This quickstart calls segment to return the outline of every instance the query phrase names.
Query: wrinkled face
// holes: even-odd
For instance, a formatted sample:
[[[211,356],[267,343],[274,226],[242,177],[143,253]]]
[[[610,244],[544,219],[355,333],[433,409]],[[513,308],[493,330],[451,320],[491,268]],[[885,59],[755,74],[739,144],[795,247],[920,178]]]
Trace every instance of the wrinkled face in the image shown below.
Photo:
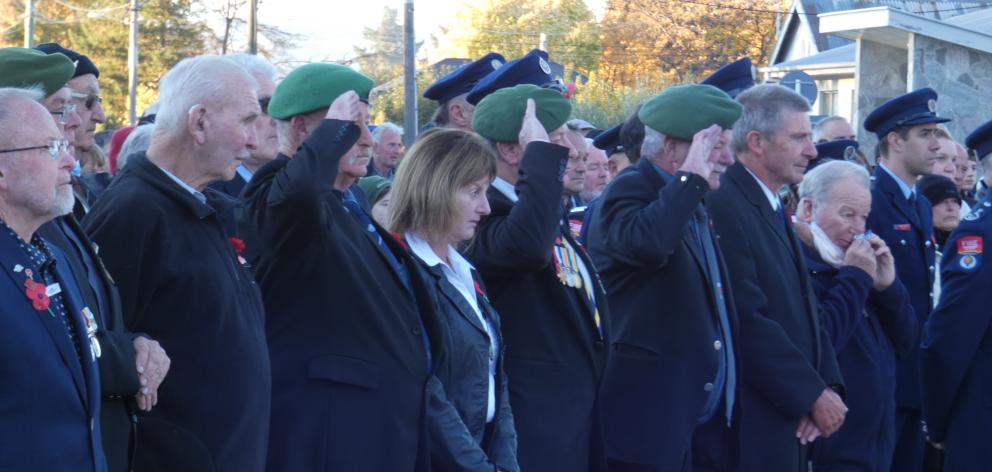
[[[62,133],[52,117],[46,110],[34,103],[22,102],[14,105],[25,110],[23,123],[13,124],[14,129],[6,130],[12,138],[4,150],[38,146],[43,148],[0,154],[0,179],[5,205],[17,208],[34,220],[43,221],[71,212],[74,201],[70,178],[70,172],[75,162],[69,148],[65,148],[53,158],[47,146],[54,141],[63,139]]]
[[[889,136],[894,136],[899,150],[898,155],[906,169],[911,175],[916,176],[926,175],[931,172],[941,150],[941,142],[936,133],[938,129],[936,124],[925,124],[911,127],[908,132],[907,137],[904,141],[897,133],[890,133]]]
[[[707,181],[711,190],[715,190],[719,188],[720,184],[720,179],[724,171],[734,162],[732,153],[730,147],[732,136],[732,130],[726,129],[721,134],[719,140],[711,152],[709,157],[709,161],[713,166],[713,170],[707,178]]]
[[[462,187],[456,191],[453,200],[453,227],[447,238],[449,243],[454,244],[471,239],[474,235],[478,223],[482,217],[490,213],[490,207],[486,194],[491,178],[485,177]]]
[[[372,157],[372,151],[373,141],[367,126],[369,115],[369,107],[367,103],[361,102],[358,104],[359,112],[358,122],[361,133],[358,140],[348,152],[343,156],[339,162],[339,173],[349,178],[356,179],[366,175],[368,163]]]
[[[257,147],[251,152],[250,161],[251,165],[257,167],[275,158],[278,152],[278,141],[275,120],[267,114],[267,105],[275,89],[275,83],[269,78],[263,75],[259,75],[255,77],[259,87],[257,92],[260,105],[265,104],[265,108],[261,108],[261,113],[259,117],[255,122],[255,132],[257,139]]]
[[[855,140],[856,138],[854,128],[845,120],[832,120],[820,126],[820,134],[818,143],[826,142],[841,139]]]
[[[58,91],[45,98],[41,103],[52,115],[57,125],[64,136],[71,144],[75,145],[76,133],[83,123],[77,109],[73,111],[75,107],[71,95],[71,90],[67,87],[63,87]]]
[[[860,184],[852,178],[847,178],[836,182],[833,188],[829,189],[824,202],[813,206],[812,210],[814,221],[837,246],[846,251],[853,241],[855,235],[865,232],[866,221],[871,208],[871,195],[869,189]]]
[[[75,130],[75,146],[87,151],[92,148],[96,126],[105,122],[106,118],[102,103],[99,83],[96,76],[92,74],[86,74],[69,80],[68,86],[71,91],[72,103],[76,104],[76,111],[80,118],[82,124]]]
[[[959,172],[962,176],[961,184],[959,186],[959,190],[973,190],[977,182],[977,162],[967,159],[964,160],[959,162]]]
[[[780,116],[780,129],[767,136],[761,136],[763,160],[761,164],[771,181],[777,185],[796,184],[801,182],[809,161],[816,157],[817,153],[812,137],[810,123],[806,112],[784,109]]]
[[[577,152],[569,154],[569,159],[566,164],[563,179],[563,193],[565,197],[576,195],[583,191],[585,183],[587,147],[585,139],[574,132],[567,132],[566,139]]]
[[[378,224],[384,227],[388,227],[388,210],[391,198],[388,190],[386,190],[384,195],[380,196],[379,200],[372,206],[371,215]]]
[[[949,139],[939,139],[939,149],[933,162],[930,174],[941,175],[954,180],[957,171],[956,166],[956,143]]]
[[[587,146],[586,163],[583,196],[588,202],[600,195],[610,181],[610,174],[608,168],[608,162],[604,151],[593,146]]]
[[[374,158],[379,166],[389,169],[395,167],[403,149],[402,139],[400,135],[390,130],[383,130],[378,142],[373,144],[373,152]]]
[[[194,107],[193,113],[198,113],[204,125],[204,146],[207,151],[200,161],[200,172],[207,181],[231,180],[236,174],[237,166],[250,160],[251,154],[257,147],[257,138],[255,132],[255,124],[261,112],[254,87],[242,81],[236,84],[227,100],[223,103],[217,103],[204,107]]]
[[[958,200],[952,198],[948,198],[932,206],[933,226],[938,229],[944,231],[952,231],[957,227],[960,221],[960,215],[961,205]]]

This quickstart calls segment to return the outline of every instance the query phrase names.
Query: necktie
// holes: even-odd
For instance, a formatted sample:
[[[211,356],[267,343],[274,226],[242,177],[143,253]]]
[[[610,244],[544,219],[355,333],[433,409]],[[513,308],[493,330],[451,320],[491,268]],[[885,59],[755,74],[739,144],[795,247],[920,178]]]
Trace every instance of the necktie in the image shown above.
[[[718,386],[723,385],[725,404],[725,414],[728,426],[730,425],[735,398],[736,378],[736,367],[733,341],[719,267],[716,251],[710,231],[708,215],[703,205],[699,205],[694,213],[692,222],[695,236],[705,258],[709,284],[713,294],[717,310],[723,340],[721,365],[718,370],[717,379]]]

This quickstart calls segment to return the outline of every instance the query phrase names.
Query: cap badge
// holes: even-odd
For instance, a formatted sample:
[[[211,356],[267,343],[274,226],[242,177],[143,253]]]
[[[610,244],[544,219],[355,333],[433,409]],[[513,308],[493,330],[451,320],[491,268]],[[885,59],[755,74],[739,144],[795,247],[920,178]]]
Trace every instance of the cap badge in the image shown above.
[[[843,155],[844,159],[849,161],[854,160],[854,155],[855,157],[856,150],[854,146],[847,146],[844,151]]]
[[[492,59],[491,64],[492,68],[495,70],[499,69],[503,64],[500,60],[496,59]]]
[[[539,65],[543,72],[550,75],[551,74],[551,70],[550,66],[547,61],[544,60],[544,58],[539,58]]]
[[[932,113],[936,113],[936,100],[934,99],[929,99],[927,103],[929,111]]]

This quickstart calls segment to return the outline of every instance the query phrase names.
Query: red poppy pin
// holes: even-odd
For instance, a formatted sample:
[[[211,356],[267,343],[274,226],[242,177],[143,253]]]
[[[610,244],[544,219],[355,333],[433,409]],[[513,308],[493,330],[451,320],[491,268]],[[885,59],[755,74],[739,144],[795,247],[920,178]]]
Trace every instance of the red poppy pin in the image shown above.
[[[393,237],[393,238],[404,250],[408,252],[409,251],[409,247],[404,238],[402,234],[394,232],[389,234]]]
[[[478,280],[473,279],[475,290],[478,296],[479,296],[488,303],[488,299],[487,295]]]
[[[245,245],[244,241],[236,237],[229,237],[229,241],[237,255],[242,255],[245,249]]]
[[[50,303],[50,296],[46,293],[47,289],[45,285],[36,282],[30,278],[25,281],[25,294],[30,301],[31,301],[34,308],[39,311],[48,310]]]

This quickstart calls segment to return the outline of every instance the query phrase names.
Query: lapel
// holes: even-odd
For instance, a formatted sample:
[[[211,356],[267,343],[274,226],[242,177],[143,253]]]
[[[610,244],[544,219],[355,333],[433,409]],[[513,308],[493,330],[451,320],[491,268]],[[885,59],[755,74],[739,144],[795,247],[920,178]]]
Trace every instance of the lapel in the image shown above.
[[[784,222],[772,208],[761,187],[757,181],[739,161],[727,169],[727,176],[734,180],[746,198],[759,212],[764,222],[776,236],[781,244],[791,253],[794,259],[798,259],[793,242],[785,227]]]
[[[656,169],[654,164],[647,159],[641,159],[637,164],[638,171],[647,181],[656,198],[665,185],[665,181]],[[694,216],[690,215],[690,220],[682,227],[682,242],[705,275],[706,271],[706,264],[705,259],[698,244],[696,244],[690,225]]]
[[[19,247],[18,242],[5,231],[0,230],[0,269],[7,274],[7,278],[14,287],[14,292],[23,295],[15,300],[4,300],[4,303],[22,303],[23,311],[32,313],[24,316],[36,316],[39,321],[45,328],[68,369],[82,401],[86,405],[88,396],[83,372],[76,352],[62,322],[54,317],[49,310],[36,310],[26,296],[24,284],[27,278],[24,271],[29,269],[35,272],[38,270]],[[64,277],[57,277],[64,294],[67,286],[63,281]],[[34,280],[42,284],[40,275],[35,274]],[[17,265],[23,269],[19,272],[14,272]],[[68,265],[63,259],[55,263]],[[63,295],[63,301],[68,298]]]
[[[486,336],[486,331],[474,310],[465,298],[447,279],[440,265],[427,267],[429,271],[435,279],[435,282],[443,296],[455,307],[460,315],[470,324]]]
[[[921,223],[917,209],[921,203],[919,196],[917,199],[917,208],[912,207],[903,194],[897,182],[883,169],[877,167],[874,171],[874,176],[876,184],[888,196],[892,206],[896,208],[915,228],[921,228]]]
[[[64,255],[60,254],[57,248],[51,248],[56,261],[57,278],[62,288],[62,298],[70,323],[76,334],[82,353],[82,366],[87,388],[84,397],[84,404],[90,409],[90,399],[95,402],[99,402],[98,373],[95,360],[91,356],[90,343],[83,315],[83,309],[88,309],[80,292],[77,285],[70,283],[64,283],[65,280],[73,280],[71,276],[65,273],[66,270],[71,271],[72,269]],[[97,330],[102,327],[97,320]],[[75,354],[75,347],[71,353]],[[93,313],[94,318],[98,315]]]

